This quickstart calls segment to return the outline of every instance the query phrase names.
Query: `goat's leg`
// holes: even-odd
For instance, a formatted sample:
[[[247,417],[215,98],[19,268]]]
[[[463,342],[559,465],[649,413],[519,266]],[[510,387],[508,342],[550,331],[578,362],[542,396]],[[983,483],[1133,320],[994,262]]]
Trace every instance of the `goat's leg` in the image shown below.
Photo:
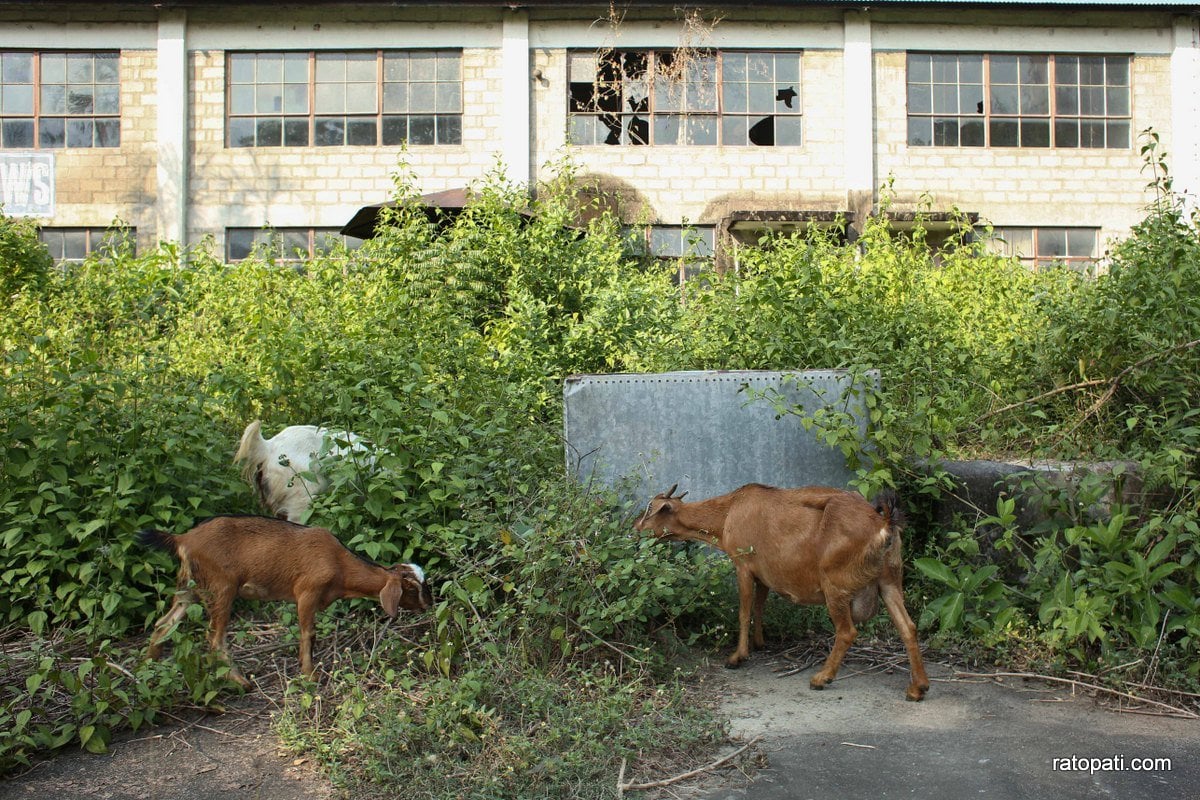
[[[753,630],[753,649],[761,649],[765,647],[764,630],[763,631],[765,602],[769,592],[769,587],[755,578],[755,594],[752,618]]]
[[[163,641],[186,614],[188,608],[194,600],[192,592],[184,590],[177,593],[174,601],[169,611],[156,621],[150,640],[148,650],[149,657],[156,659],[161,655]]]
[[[824,666],[810,680],[810,688],[819,690],[823,688],[835,678],[844,657],[857,635],[851,609],[851,597],[827,595],[827,607],[836,631],[834,644]]]
[[[905,645],[911,667],[911,682],[906,691],[906,699],[913,701],[921,701],[930,687],[916,634],[916,627],[908,613],[905,606],[901,587],[895,583],[881,583],[880,589],[890,616]]]
[[[726,664],[727,668],[736,668],[750,656],[750,629],[752,618],[752,609],[754,604],[756,579],[748,568],[737,568],[736,573],[739,592],[739,637],[737,649],[727,660]]]
[[[230,667],[227,677],[248,691],[252,685],[240,672],[230,656],[227,646],[227,629],[232,610],[234,590],[225,588],[210,593],[206,600],[206,605],[210,618],[209,643],[212,650],[220,654]]]
[[[312,653],[315,637],[315,618],[317,610],[316,603],[303,594],[297,598],[297,612],[300,632],[299,655],[301,672],[306,678],[313,679],[314,671]]]

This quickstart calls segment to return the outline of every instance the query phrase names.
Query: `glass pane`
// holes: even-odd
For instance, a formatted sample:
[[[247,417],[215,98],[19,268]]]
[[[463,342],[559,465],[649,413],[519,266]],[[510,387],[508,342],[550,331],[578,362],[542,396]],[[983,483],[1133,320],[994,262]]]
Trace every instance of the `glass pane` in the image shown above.
[[[908,122],[908,134],[907,143],[912,146],[932,146],[932,119],[925,117],[909,117]]]
[[[254,231],[250,229],[227,229],[226,238],[227,259],[232,261],[248,258],[254,246]]]
[[[98,85],[95,90],[94,101],[95,114],[114,114],[119,113],[119,90],[116,86],[102,85]]]
[[[2,124],[2,132],[3,146],[7,148],[26,148],[34,146],[34,125],[32,120],[4,120]],[[64,143],[62,120],[43,120],[40,132],[40,146],[49,148],[62,147]]]
[[[282,120],[278,118],[255,119],[256,137],[256,142],[257,146],[280,146],[282,143]]]
[[[87,233],[85,230],[73,229],[62,232],[63,255],[64,259],[81,260],[85,258],[87,254]]]
[[[435,85],[431,83],[416,83],[410,85],[409,103],[411,112],[431,112],[435,110]]]
[[[400,53],[387,53],[384,57],[384,80],[392,82],[408,80],[408,58],[406,54]]]
[[[1111,88],[1106,90],[1106,113],[1110,116],[1126,116],[1130,114],[1129,93],[1129,88]]]
[[[933,113],[948,114],[956,114],[958,111],[958,90],[956,85],[934,85],[933,90]]]
[[[1073,119],[1064,120],[1060,119],[1055,121],[1054,133],[1055,137],[1055,146],[1060,147],[1079,147],[1079,140],[1078,121]]]
[[[1080,74],[1080,83],[1084,85],[1094,85],[1103,86],[1105,82],[1104,73],[1105,59],[1101,57],[1092,56],[1079,58]]]
[[[958,146],[959,142],[958,136],[959,132],[958,118],[935,118],[933,122],[933,142],[935,146]]]
[[[958,80],[958,60],[957,56],[951,55],[934,55],[932,58],[932,80],[936,83],[956,83]]]
[[[670,145],[679,144],[681,126],[680,123],[681,117],[677,115],[656,115],[653,122],[653,128],[654,144],[661,145]]]
[[[256,98],[255,109],[257,113],[280,113],[282,110],[282,91],[280,84],[269,84],[255,86]]]
[[[453,115],[445,115],[436,117],[437,131],[437,142],[440,144],[462,144],[462,121],[461,116]]]
[[[959,57],[959,82],[966,84],[977,84],[982,85],[983,81],[983,57],[980,55],[965,55]]]
[[[73,114],[92,114],[94,109],[93,90],[90,86],[85,88],[69,88],[67,95],[67,103],[68,113]]]
[[[409,143],[413,145],[431,145],[436,143],[436,131],[435,120],[433,116],[410,116],[409,121]]]
[[[249,114],[254,113],[255,95],[255,88],[250,85],[234,85],[230,87],[230,113],[235,114]]]
[[[443,81],[452,81],[457,82],[461,80],[461,55],[457,53],[440,52],[437,57],[436,79]]]
[[[1074,228],[1066,230],[1067,240],[1067,255],[1074,257],[1095,257],[1096,251],[1096,234],[1095,230]]]
[[[5,83],[32,83],[33,77],[33,61],[32,54],[15,52],[0,53],[0,79]],[[51,80],[47,72],[47,60],[53,60],[50,56],[44,55],[42,61],[42,76],[43,82]],[[65,77],[65,66],[60,66],[60,76],[57,82],[62,82],[62,78]],[[64,61],[59,57],[59,65],[65,65]],[[53,74],[51,65],[51,75]]]
[[[742,52],[728,52],[723,54],[723,79],[727,87],[731,83],[744,82],[747,78],[747,54]]]
[[[382,145],[398,145],[404,142],[407,137],[407,118],[402,116],[389,116],[383,118],[382,127]],[[570,140],[574,143],[578,143],[572,135]],[[572,119],[572,125],[576,121]]]
[[[5,114],[33,114],[33,85],[4,85],[0,91],[0,106]],[[59,91],[64,91],[64,112],[65,110],[65,90],[58,86]]]
[[[1108,86],[1129,86],[1129,61],[1128,57],[1120,56],[1111,56],[1105,58],[1106,66],[1106,82]]]
[[[690,111],[716,111],[716,88],[713,83],[703,82],[701,83],[689,83],[686,88],[686,108]],[[760,86],[765,89],[766,107],[762,111],[770,111],[773,106],[773,85],[751,85],[751,92],[750,96],[751,110],[754,110],[756,91]]]
[[[100,147],[118,147],[120,144],[120,121],[116,118],[105,118],[95,120],[95,146]]]
[[[1019,112],[1018,99],[1018,90],[1016,86],[992,86],[990,109],[992,114],[1015,114]]]
[[[659,257],[677,257],[682,255],[682,244],[681,229],[665,226],[652,226],[650,230],[650,237],[649,246],[651,255]]]
[[[229,60],[230,77],[232,83],[253,83],[255,74],[255,57],[251,54],[238,53],[230,55]]]
[[[375,84],[377,71],[376,65],[377,63],[375,54],[365,53],[356,53],[345,56],[345,68],[346,80],[352,82],[365,82]]]
[[[261,83],[281,83],[284,77],[283,64],[283,56],[279,54],[259,53],[256,60],[256,70],[255,81]]]
[[[443,112],[461,112],[462,108],[461,85],[457,83],[440,83],[436,85],[436,110]]]
[[[703,117],[687,117],[688,144],[697,145],[717,145],[717,121],[715,117],[705,116]]]
[[[94,83],[94,60],[91,54],[72,53],[67,56],[67,82],[72,83]]]
[[[774,119],[776,117],[770,116],[748,119],[749,127],[747,133],[748,142],[757,146],[772,146],[776,144]]]
[[[284,121],[284,146],[308,146],[309,142],[309,123],[307,118],[299,119],[291,118]]]
[[[927,54],[914,54],[910,53],[907,57],[907,78],[910,83],[931,82],[931,57]]]
[[[798,85],[800,81],[800,53],[776,53],[775,58],[775,81],[789,83]]]
[[[1047,86],[1023,86],[1020,91],[1021,114],[1032,114],[1045,115],[1049,114],[1049,94]]]
[[[229,147],[253,147],[255,144],[255,127],[253,119],[239,118],[229,120]]]
[[[1055,89],[1056,112],[1060,114],[1069,115],[1074,115],[1079,113],[1079,93],[1077,88],[1073,86],[1060,86]]]
[[[622,122],[625,133],[626,131],[625,143],[637,145],[644,145],[649,144],[649,124],[645,117],[633,115],[628,115],[623,117]]]
[[[1105,147],[1105,136],[1106,126],[1103,120],[1080,120],[1080,135],[1079,139],[1081,147],[1090,148],[1101,148]]]
[[[277,239],[278,253],[285,259],[294,259],[307,257],[309,253],[309,239],[307,231],[286,230],[277,233]]]
[[[983,101],[983,87],[979,85],[962,85],[959,90],[959,109],[962,114],[984,114]]]
[[[1010,253],[1015,256],[1029,258],[1035,256],[1033,245],[1033,230],[1029,228],[1007,228],[1002,231],[1003,237],[1007,242]]]
[[[361,114],[375,113],[377,109],[376,84],[351,84],[345,87],[346,94],[345,109],[348,113]]]
[[[992,56],[990,60],[990,77],[993,84],[1018,84],[1018,77],[1017,56],[1000,56]]]
[[[1080,104],[1081,114],[1092,116],[1104,116],[1105,90],[1101,87],[1085,86],[1080,89]]]
[[[283,112],[290,114],[308,114],[309,88],[307,84],[286,84],[283,88]]]
[[[776,84],[775,89],[775,99],[776,105],[774,110],[780,114],[796,114],[800,112],[799,92],[797,87],[793,85],[788,85]]]
[[[408,88],[406,84],[392,83],[394,84],[386,84],[384,88],[383,109],[384,113],[402,113],[409,110],[408,103]],[[578,109],[571,108],[573,111]]]
[[[930,113],[932,110],[932,97],[931,86],[924,84],[910,84],[908,86],[908,109],[909,113]]]
[[[409,80],[416,81],[431,81],[436,79],[436,56],[429,52],[415,52],[410,55],[409,68]]]
[[[802,118],[798,116],[783,116],[775,118],[776,146],[799,146],[803,145],[802,136]]]
[[[1055,65],[1055,77],[1056,83],[1063,84],[1078,84],[1078,58],[1069,56],[1056,56]]]
[[[722,132],[722,144],[728,146],[743,146],[747,144],[747,121],[745,117],[739,116],[726,116],[722,118],[721,126]]]
[[[1021,147],[1050,147],[1050,124],[1048,120],[1022,120],[1020,124]]]
[[[1014,147],[1019,145],[1019,128],[1016,120],[1006,119],[993,119],[990,124],[990,145],[994,147]]]
[[[1037,233],[1037,251],[1036,255],[1041,258],[1066,256],[1066,233],[1064,229],[1040,228]]]
[[[376,122],[374,118],[368,119],[350,119],[347,124],[347,144],[357,146],[373,146],[377,144],[377,133]]]
[[[1107,139],[1106,146],[1109,148],[1121,149],[1130,147],[1130,123],[1126,121],[1110,121],[1106,123],[1107,133]]]
[[[304,53],[288,53],[283,56],[283,81],[290,83],[301,83],[307,85],[309,81],[309,56]]]
[[[770,84],[755,83],[748,85],[748,109],[751,113],[760,114],[770,113],[774,110],[775,102],[774,86]]]
[[[985,144],[985,128],[983,120],[963,120],[960,126],[960,146],[983,147]]]
[[[725,112],[734,114],[747,112],[748,95],[747,88],[744,84],[725,82],[722,88],[722,107]]]
[[[325,117],[314,120],[314,146],[337,146],[344,145],[346,141],[345,132],[345,119],[340,117]]]
[[[1046,56],[1019,56],[1020,80],[1022,84],[1048,84],[1048,60]]]
[[[99,84],[114,84],[119,83],[119,55],[114,53],[112,54],[97,54],[95,57],[95,81]]]
[[[89,119],[67,119],[66,124],[66,147],[71,148],[91,148],[94,143],[94,122]]]
[[[753,82],[763,82],[774,81],[774,61],[773,54],[755,52],[746,54],[746,80]]]
[[[316,71],[315,78],[317,83],[344,83],[347,78],[346,56],[339,54],[330,54],[318,53],[316,57]]]
[[[594,135],[595,118],[588,116],[571,116],[568,121],[568,139],[571,144],[578,145],[590,145],[595,144]],[[388,138],[386,127],[387,123],[385,119],[385,144],[392,143]]]

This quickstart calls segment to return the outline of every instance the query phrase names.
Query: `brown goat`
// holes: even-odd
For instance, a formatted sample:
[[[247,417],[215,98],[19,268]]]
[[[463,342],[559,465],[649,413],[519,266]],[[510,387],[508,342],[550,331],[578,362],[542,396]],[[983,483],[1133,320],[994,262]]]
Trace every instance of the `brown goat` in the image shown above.
[[[300,629],[300,663],[302,673],[311,678],[314,673],[312,661],[315,615],[338,598],[378,597],[385,612],[393,617],[399,609],[423,610],[433,603],[421,568],[412,563],[386,568],[373,563],[350,551],[329,530],[258,516],[220,516],[203,521],[182,535],[156,530],[142,530],[137,537],[143,545],[168,551],[180,560],[175,599],[169,611],[155,623],[148,654],[156,659],[161,652],[163,641],[198,596],[210,616],[209,645],[230,661],[225,640],[234,597],[256,600],[288,600],[296,603]],[[229,677],[247,689],[251,685],[231,662]]]
[[[874,615],[880,594],[904,642],[911,667],[911,682],[905,694],[908,700],[921,701],[929,687],[913,623],[904,605],[900,532],[903,522],[894,494],[883,495],[874,506],[857,494],[827,487],[783,489],[751,483],[732,492],[703,501],[686,503],[671,490],[655,496],[635,523],[637,531],[651,531],[661,539],[706,542],[724,551],[733,561],[739,589],[739,643],[726,665],[736,667],[749,657],[751,626],[755,648],[763,647],[763,608],[770,589],[799,604],[825,604],[836,629],[835,643],[822,669],[809,681],[812,689],[821,689],[834,679],[844,656],[858,633],[854,625]]]

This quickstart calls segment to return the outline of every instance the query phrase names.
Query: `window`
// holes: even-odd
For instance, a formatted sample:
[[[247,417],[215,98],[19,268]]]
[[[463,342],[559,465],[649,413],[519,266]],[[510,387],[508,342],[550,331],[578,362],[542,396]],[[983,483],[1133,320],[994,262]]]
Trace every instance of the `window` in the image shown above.
[[[671,262],[678,269],[678,281],[682,283],[712,266],[714,255],[714,226],[651,225],[626,228],[626,234],[632,256],[648,258],[661,262]]]
[[[908,144],[914,146],[991,147],[1130,148],[1131,111],[1128,56],[1007,55],[909,53],[907,63]]]
[[[461,51],[439,50],[408,51],[231,53],[228,57],[228,145],[232,147],[307,146],[348,146],[461,144],[463,103]]]
[[[56,52],[0,51],[0,147],[52,149],[71,148],[118,147],[120,143],[119,52]]]
[[[362,245],[362,240],[341,235],[338,228],[226,228],[226,261],[231,262],[240,261],[256,255],[282,262],[300,262],[329,253],[341,245],[353,250]]]
[[[801,146],[800,51],[750,51],[700,52],[681,59],[674,51],[612,51],[570,54],[568,114],[570,141],[584,145],[662,145]]]
[[[1013,257],[1032,267],[1049,266],[1058,263],[1064,263],[1079,269],[1095,263],[1098,258],[1098,228],[1060,227],[994,227],[994,238],[989,241],[993,251],[1005,256]]]
[[[136,229],[131,227],[41,227],[39,231],[39,239],[45,246],[56,263],[81,262],[90,255],[105,257],[136,254]]]

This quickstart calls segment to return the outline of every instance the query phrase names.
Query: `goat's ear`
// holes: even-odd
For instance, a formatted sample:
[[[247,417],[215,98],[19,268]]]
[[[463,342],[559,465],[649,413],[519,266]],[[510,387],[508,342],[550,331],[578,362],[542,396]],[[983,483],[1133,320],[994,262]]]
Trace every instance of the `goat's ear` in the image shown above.
[[[402,597],[403,591],[402,581],[399,576],[390,576],[380,593],[380,602],[385,612],[388,616],[393,617],[398,613],[400,601]]]

